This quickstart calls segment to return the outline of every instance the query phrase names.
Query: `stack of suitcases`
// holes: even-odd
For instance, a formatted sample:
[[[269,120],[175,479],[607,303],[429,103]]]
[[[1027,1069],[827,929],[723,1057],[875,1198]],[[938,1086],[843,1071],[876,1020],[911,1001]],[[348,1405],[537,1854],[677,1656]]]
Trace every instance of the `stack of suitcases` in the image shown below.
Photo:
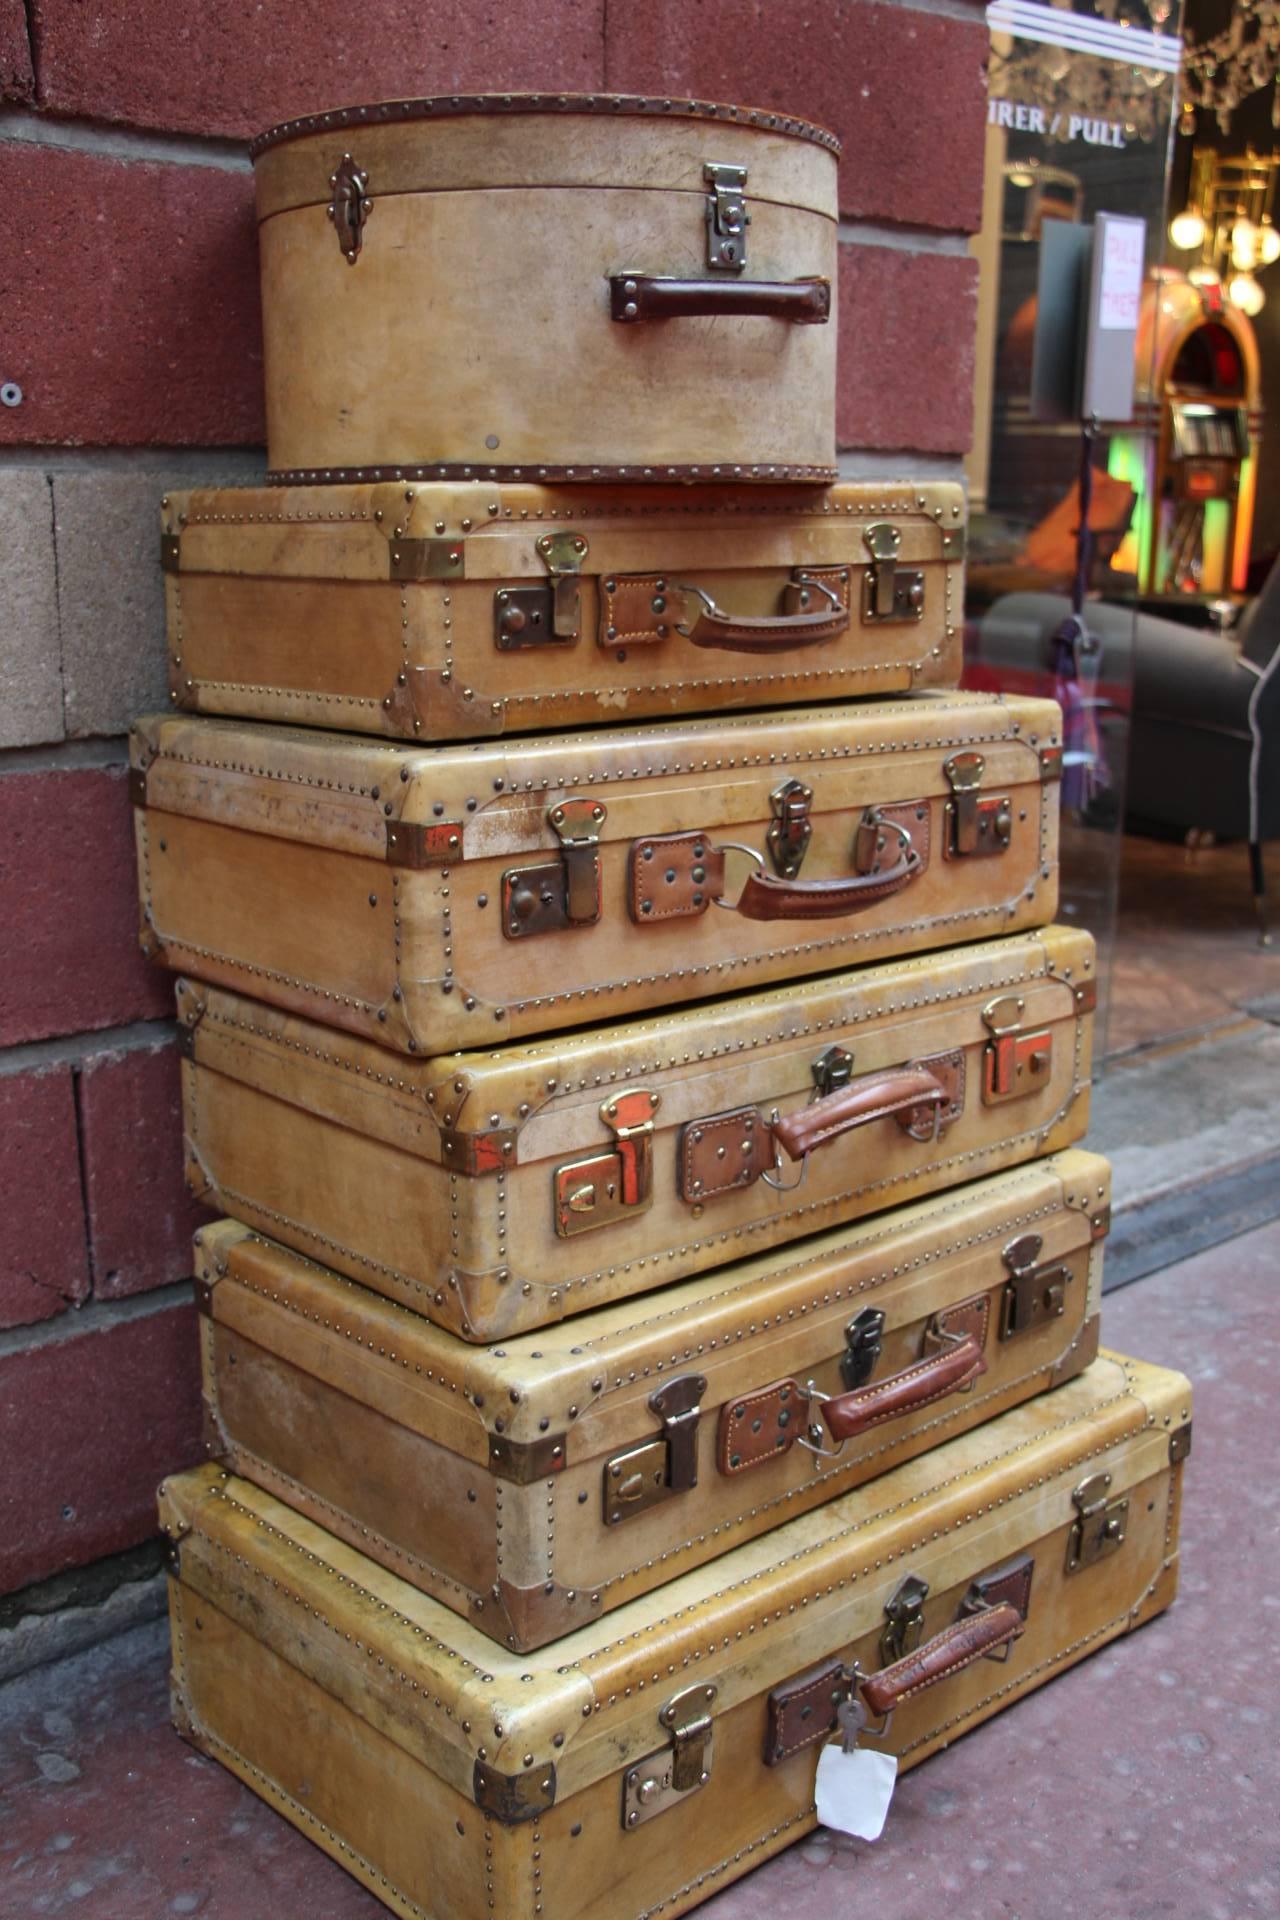
[[[1109,1168],[1085,1150],[1095,953],[1087,933],[1054,924],[1062,716],[1052,701],[960,693],[964,503],[957,485],[837,482],[834,460],[835,141],[784,116],[671,100],[495,97],[404,102],[290,122],[257,142],[272,485],[169,496],[162,521],[175,713],[138,722],[131,750],[145,947],[180,977],[186,1156],[192,1190],[228,1215],[196,1242],[210,1464],[167,1483],[176,1723],[403,1915],[635,1920],[680,1914],[814,1826],[819,1754],[878,1746],[907,1767],[1170,1602],[1190,1401],[1183,1378],[1097,1350]]]

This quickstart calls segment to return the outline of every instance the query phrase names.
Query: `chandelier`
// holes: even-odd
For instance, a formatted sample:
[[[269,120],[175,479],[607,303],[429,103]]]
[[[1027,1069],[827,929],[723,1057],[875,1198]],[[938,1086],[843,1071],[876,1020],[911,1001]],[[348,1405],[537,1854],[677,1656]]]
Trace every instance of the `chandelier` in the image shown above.
[[[1264,305],[1265,294],[1255,274],[1280,259],[1280,236],[1271,219],[1280,155],[1260,156],[1249,150],[1244,156],[1225,157],[1207,148],[1194,149],[1187,204],[1170,222],[1169,238],[1177,251],[1200,256],[1187,276],[1199,286],[1221,285],[1234,305],[1251,317]]]
[[[1197,110],[1212,112],[1222,133],[1229,130],[1232,114],[1246,97],[1269,85],[1272,89],[1272,124],[1280,127],[1280,98],[1274,88],[1280,63],[1280,0],[1235,0],[1230,23],[1222,32],[1201,43],[1185,39],[1182,70],[1182,118],[1179,130],[1185,137],[1195,133]]]

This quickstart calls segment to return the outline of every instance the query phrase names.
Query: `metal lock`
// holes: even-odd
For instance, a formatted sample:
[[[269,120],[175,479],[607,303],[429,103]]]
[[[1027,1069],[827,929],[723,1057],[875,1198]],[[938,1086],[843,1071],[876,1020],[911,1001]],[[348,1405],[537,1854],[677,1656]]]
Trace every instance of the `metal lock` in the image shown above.
[[[954,755],[944,763],[944,774],[951,788],[952,796],[945,808],[944,858],[989,857],[1003,854],[1011,843],[1013,818],[1011,798],[1007,795],[981,795],[979,790],[985,770],[984,758],[974,751]]]
[[[822,1098],[849,1084],[852,1076],[855,1055],[849,1050],[833,1044],[823,1050],[811,1064],[810,1070],[814,1082],[816,1097]]]
[[[368,194],[369,178],[367,172],[355,163],[350,153],[346,153],[329,180],[332,198],[327,208],[327,216],[334,225],[341,251],[349,265],[354,265],[362,248],[364,227],[373,208],[373,202]]]
[[[845,1330],[846,1350],[840,1361],[840,1370],[845,1390],[852,1391],[864,1385],[873,1373],[881,1355],[885,1313],[881,1309],[865,1308],[849,1322]]]
[[[886,1623],[881,1633],[879,1647],[882,1667],[892,1665],[919,1645],[923,1633],[924,1603],[929,1591],[928,1583],[914,1575],[907,1575],[885,1606]]]
[[[656,1816],[689,1793],[696,1791],[709,1782],[714,1756],[714,1736],[710,1711],[718,1691],[715,1685],[706,1683],[681,1691],[658,1712],[658,1722],[670,1735],[670,1744],[625,1770],[623,1778],[622,1827],[628,1831]]]
[[[923,617],[925,586],[923,571],[916,569],[898,569],[896,564],[901,542],[900,529],[892,523],[881,522],[868,525],[863,532],[863,540],[873,559],[864,576],[862,616],[864,625],[919,621]]]
[[[569,529],[539,536],[535,550],[547,568],[549,581],[526,586],[499,587],[494,596],[494,645],[500,651],[570,646],[579,639],[581,624],[580,574],[590,548],[586,537]]]
[[[1129,1502],[1127,1496],[1108,1501],[1107,1494],[1112,1482],[1112,1475],[1106,1471],[1090,1476],[1073,1491],[1072,1499],[1079,1515],[1069,1534],[1065,1569],[1068,1574],[1094,1564],[1119,1549],[1125,1538]]]
[[[1001,1302],[999,1338],[1003,1341],[1023,1332],[1047,1319],[1061,1316],[1065,1311],[1067,1288],[1072,1278],[1071,1269],[1064,1263],[1037,1265],[1043,1243],[1041,1235],[1030,1233],[1017,1238],[1003,1249],[1002,1257],[1012,1276],[1005,1286]]]
[[[992,1036],[984,1051],[983,1100],[988,1106],[1034,1093],[1047,1083],[1052,1071],[1053,1034],[1051,1029],[1040,1029],[1026,1033],[1020,1031],[1025,1002],[1014,996],[1004,996],[983,1007],[982,1018]]]
[[[776,870],[781,878],[793,878],[799,873],[810,842],[812,831],[809,813],[814,791],[798,779],[790,778],[779,785],[769,796],[773,819],[765,834],[768,850]]]
[[[614,1134],[616,1144],[563,1164],[553,1172],[556,1234],[568,1238],[634,1216],[653,1204],[653,1115],[660,1103],[660,1095],[640,1089],[611,1097],[600,1108],[601,1117]]]
[[[609,1458],[605,1464],[603,1478],[603,1503],[605,1523],[613,1527],[675,1494],[691,1490],[697,1483],[697,1434],[707,1379],[699,1374],[675,1377],[649,1396],[648,1407],[662,1419],[662,1434]]]
[[[549,808],[546,821],[562,843],[560,860],[505,871],[501,883],[502,927],[505,938],[516,939],[598,922],[601,911],[600,868],[598,846],[606,809],[602,803],[585,798],[570,798]]]
[[[704,162],[703,175],[711,190],[706,199],[707,263],[712,268],[735,272],[742,272],[747,262],[747,244],[746,229],[751,219],[745,201],[746,167]]]

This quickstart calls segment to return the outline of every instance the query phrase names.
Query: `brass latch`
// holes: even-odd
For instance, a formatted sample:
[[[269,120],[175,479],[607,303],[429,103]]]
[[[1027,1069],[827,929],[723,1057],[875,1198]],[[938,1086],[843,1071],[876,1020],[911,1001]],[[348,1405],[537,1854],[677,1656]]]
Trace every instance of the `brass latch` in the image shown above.
[[[536,542],[537,551],[546,565],[550,581],[551,615],[551,636],[563,642],[577,640],[580,629],[580,573],[589,550],[586,538],[578,533],[565,530],[541,535]]]
[[[697,1485],[697,1437],[702,1401],[708,1383],[703,1375],[679,1375],[649,1395],[648,1406],[662,1420],[662,1434],[609,1458],[605,1464],[603,1480],[604,1519],[612,1527],[674,1494],[688,1491]]]
[[[602,803],[586,798],[570,798],[549,808],[547,822],[562,844],[561,857],[555,861],[505,871],[501,883],[503,932],[506,938],[515,939],[598,922],[601,910],[599,838],[607,810]]]
[[[621,1824],[627,1831],[661,1813],[676,1801],[708,1783],[713,1763],[713,1728],[710,1711],[717,1694],[717,1686],[704,1683],[678,1693],[658,1713],[659,1724],[670,1734],[670,1744],[625,1770]]]
[[[747,262],[747,243],[746,230],[751,218],[745,203],[746,168],[724,164],[704,163],[703,175],[711,190],[706,199],[707,260],[709,267],[741,273]]]
[[[1012,807],[1009,795],[981,795],[979,790],[985,770],[984,758],[976,752],[963,752],[944,762],[944,773],[953,794],[945,809],[947,831],[944,837],[944,856],[948,858],[1002,855],[1009,846],[1012,835]]]
[[[923,617],[925,584],[923,572],[917,569],[899,569],[896,564],[901,544],[900,529],[892,523],[878,522],[867,526],[863,532],[863,540],[873,559],[864,576],[862,616],[864,624],[917,621]]]
[[[852,1076],[855,1055],[849,1050],[833,1044],[823,1050],[811,1063],[810,1069],[815,1089],[815,1097],[823,1098],[849,1084]]]
[[[373,202],[368,194],[369,178],[367,172],[355,163],[350,153],[346,153],[329,180],[332,197],[326,211],[335,228],[342,253],[348,264],[354,265],[362,247],[364,227],[373,208]]]
[[[1049,1028],[1026,1033],[1020,1031],[1025,1002],[1016,996],[1004,996],[983,1007],[982,1018],[992,1037],[987,1044],[984,1057],[983,1104],[995,1104],[1038,1091],[1049,1079],[1052,1069],[1053,1034]]]
[[[882,1630],[879,1646],[882,1667],[891,1665],[918,1646],[922,1636],[924,1620],[924,1601],[929,1591],[928,1583],[914,1575],[907,1575],[885,1606],[886,1624]]]
[[[812,830],[809,814],[813,796],[813,789],[794,777],[781,783],[769,796],[773,818],[766,834],[766,843],[776,871],[782,878],[794,878],[799,872],[810,842]]]
[[[1029,1233],[1017,1238],[1003,1249],[1002,1257],[1012,1276],[1006,1285],[1002,1299],[999,1338],[1005,1340],[1025,1331],[1046,1319],[1061,1316],[1065,1311],[1066,1291],[1072,1277],[1070,1268],[1063,1262],[1039,1267],[1038,1262],[1043,1243],[1041,1235]]]
[[[884,1310],[865,1308],[845,1328],[846,1351],[840,1361],[840,1370],[845,1389],[852,1391],[863,1385],[871,1376],[880,1357],[885,1316]]]
[[[600,1108],[601,1117],[614,1134],[616,1144],[561,1165],[554,1172],[555,1221],[557,1234],[566,1238],[607,1225],[647,1209],[652,1203],[654,1113],[661,1099],[657,1093],[636,1090],[610,1097]]]
[[[1089,1566],[1117,1550],[1124,1542],[1129,1502],[1127,1498],[1106,1499],[1113,1477],[1106,1471],[1091,1476],[1074,1489],[1072,1498],[1079,1515],[1069,1536],[1066,1560],[1066,1573]]]

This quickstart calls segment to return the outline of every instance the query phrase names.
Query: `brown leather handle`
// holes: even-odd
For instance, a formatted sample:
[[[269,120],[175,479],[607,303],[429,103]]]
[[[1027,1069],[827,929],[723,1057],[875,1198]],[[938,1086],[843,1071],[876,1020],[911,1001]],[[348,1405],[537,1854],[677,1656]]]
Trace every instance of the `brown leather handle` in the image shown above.
[[[817,276],[790,282],[735,280],[693,280],[628,272],[610,276],[611,318],[620,323],[687,317],[750,316],[776,319],[798,324],[826,324],[830,317],[831,293],[829,280]]]
[[[906,888],[923,869],[923,863],[914,848],[907,846],[901,859],[886,872],[811,881],[777,878],[758,869],[748,877],[733,910],[752,920],[821,919],[837,917],[866,909]]]
[[[856,1127],[924,1107],[942,1108],[950,1098],[941,1081],[925,1066],[905,1066],[880,1073],[867,1075],[772,1123],[772,1137],[792,1161],[801,1160],[814,1149]]]
[[[969,1665],[1022,1634],[1025,1619],[1016,1606],[1006,1601],[957,1621],[896,1662],[859,1682],[862,1696],[871,1712],[878,1716],[887,1715],[908,1698]]]
[[[819,1402],[821,1416],[833,1438],[840,1440],[851,1438],[870,1427],[919,1408],[966,1386],[983,1370],[983,1346],[971,1332],[950,1345],[895,1374],[852,1391]]]
[[[852,616],[848,605],[841,603],[833,590],[810,575],[798,570],[792,580],[792,590],[815,589],[828,602],[814,611],[772,616],[737,616],[719,607],[710,596],[697,586],[683,585],[677,590],[696,597],[701,604],[693,624],[677,624],[677,633],[701,649],[725,650],[753,654],[770,654],[825,642],[847,631]]]

